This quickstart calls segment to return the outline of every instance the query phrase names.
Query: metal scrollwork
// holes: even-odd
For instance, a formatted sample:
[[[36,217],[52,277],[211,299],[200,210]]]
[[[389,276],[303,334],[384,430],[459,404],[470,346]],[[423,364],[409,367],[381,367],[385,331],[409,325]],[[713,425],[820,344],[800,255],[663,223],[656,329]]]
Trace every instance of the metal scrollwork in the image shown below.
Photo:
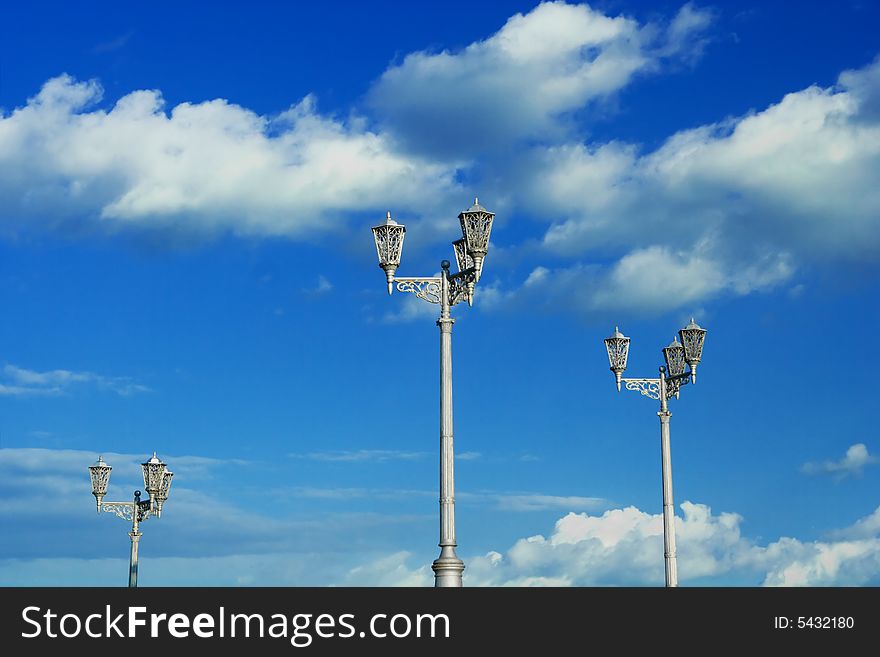
[[[441,300],[441,283],[440,279],[430,278],[432,279],[407,279],[403,280],[399,279],[395,282],[398,292],[409,292],[414,293],[417,297],[434,304],[439,304]]]
[[[460,272],[452,277],[450,277],[449,288],[449,305],[452,306],[460,302],[467,300],[469,295],[473,293],[474,285],[476,281],[476,276],[475,271],[467,270]]]
[[[655,400],[660,400],[660,383],[659,379],[623,379],[627,390],[636,391],[643,395]],[[667,391],[667,396],[670,394]]]
[[[139,523],[150,517],[151,511],[149,501],[136,503],[132,502],[110,502],[102,504],[102,511],[115,514],[118,517],[129,522],[133,521],[133,513],[137,507],[137,519]]]
[[[118,517],[129,522],[133,520],[134,504],[130,502],[122,503],[111,502],[102,504],[102,511],[115,514]]]
[[[683,386],[690,383],[690,374],[684,374],[672,378],[668,378],[666,382],[667,398],[668,399],[674,396],[677,396]]]

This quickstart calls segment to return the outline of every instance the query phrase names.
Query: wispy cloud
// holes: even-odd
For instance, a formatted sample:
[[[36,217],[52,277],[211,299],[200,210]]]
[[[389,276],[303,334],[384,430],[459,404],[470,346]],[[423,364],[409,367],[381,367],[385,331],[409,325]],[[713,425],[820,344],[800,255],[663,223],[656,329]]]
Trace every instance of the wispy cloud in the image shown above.
[[[115,51],[124,47],[129,41],[135,32],[131,30],[117,37],[107,41],[99,43],[92,48],[92,51],[97,54]]]
[[[433,497],[437,495],[436,491],[407,489],[381,489],[350,487],[330,488],[308,487],[299,487],[293,490],[293,496],[315,499],[328,500],[344,500],[368,498],[376,500],[398,500],[416,497]]]
[[[602,509],[609,506],[608,501],[602,498],[594,497],[570,496],[561,496],[538,494],[504,494],[494,496],[499,510],[512,511],[517,512],[551,510],[581,511]]]
[[[319,275],[317,282],[313,287],[305,287],[301,289],[303,293],[314,296],[320,296],[328,293],[333,290],[334,286],[324,275]]]
[[[292,458],[332,462],[361,462],[372,461],[379,462],[397,460],[409,461],[422,459],[430,455],[426,452],[417,452],[397,450],[365,450],[346,450],[302,453],[292,453],[288,455]]]
[[[864,443],[858,443],[849,447],[844,457],[837,461],[809,462],[801,466],[801,471],[806,474],[830,474],[839,480],[850,476],[861,476],[865,467],[880,462],[880,458],[869,454],[867,447]]]
[[[101,375],[87,371],[79,372],[59,369],[43,372],[39,372],[8,364],[3,367],[0,382],[0,395],[15,396],[50,396],[67,394],[76,388],[91,387],[100,390],[114,392],[122,397],[152,391],[149,387],[136,382],[130,377],[118,377]]]

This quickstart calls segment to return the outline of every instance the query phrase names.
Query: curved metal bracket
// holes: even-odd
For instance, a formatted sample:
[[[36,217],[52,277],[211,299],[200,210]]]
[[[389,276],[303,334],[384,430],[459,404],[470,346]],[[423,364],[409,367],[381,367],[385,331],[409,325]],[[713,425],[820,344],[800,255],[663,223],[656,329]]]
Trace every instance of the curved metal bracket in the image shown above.
[[[449,305],[452,306],[463,301],[472,302],[473,296],[473,292],[476,281],[476,269],[472,267],[449,277]]]
[[[627,390],[636,391],[643,395],[655,400],[660,400],[660,379],[628,378],[621,379]],[[667,389],[667,396],[670,394]]]
[[[441,279],[432,277],[430,278],[400,277],[395,279],[396,287],[399,292],[406,292],[413,293],[419,298],[434,304],[439,304],[441,300]]]
[[[150,506],[150,502],[147,500],[142,502],[111,502],[103,503],[101,508],[102,512],[113,513],[118,517],[129,522],[134,521],[135,508],[137,511],[137,521],[141,522],[149,518],[152,512]]]

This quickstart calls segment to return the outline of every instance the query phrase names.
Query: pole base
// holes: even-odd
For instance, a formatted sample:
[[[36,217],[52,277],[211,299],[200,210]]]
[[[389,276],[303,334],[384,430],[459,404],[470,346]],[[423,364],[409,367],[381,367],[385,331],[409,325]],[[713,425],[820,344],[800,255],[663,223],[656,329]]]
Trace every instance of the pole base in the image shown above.
[[[456,556],[454,550],[445,548],[441,552],[440,557],[433,562],[432,569],[435,574],[435,587],[462,587],[462,574],[465,567],[463,561]]]

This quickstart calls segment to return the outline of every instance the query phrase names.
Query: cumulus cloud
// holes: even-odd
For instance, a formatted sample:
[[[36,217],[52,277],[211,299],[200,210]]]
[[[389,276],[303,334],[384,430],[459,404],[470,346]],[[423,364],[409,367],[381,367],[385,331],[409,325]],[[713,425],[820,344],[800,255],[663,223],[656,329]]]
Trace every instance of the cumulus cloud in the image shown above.
[[[235,507],[212,490],[203,492],[191,486],[200,477],[218,477],[231,462],[200,456],[169,456],[165,457],[179,477],[161,522],[149,525],[153,576],[167,584],[232,585],[428,585],[432,577],[427,562],[410,568],[411,553],[387,550],[378,538],[394,526],[411,528],[414,521],[432,526],[431,517],[369,513],[320,514],[316,517],[288,517],[275,505],[272,517]],[[547,536],[536,534],[478,556],[464,554],[468,586],[662,585],[663,579],[662,516],[631,507],[594,511],[602,499],[522,493],[479,493],[461,496],[470,504],[483,503],[505,511],[584,508],[561,516]],[[117,523],[108,518],[97,519],[90,501],[87,467],[97,455],[79,450],[0,449],[0,517],[19,526],[19,531],[0,533],[0,579],[8,583],[96,582],[62,574],[61,565],[93,566],[109,579],[125,572],[123,560],[106,559],[119,544],[102,538],[117,535]],[[713,513],[709,506],[684,501],[675,520],[681,583],[711,583],[720,579],[731,584],[776,586],[877,585],[880,581],[880,509],[818,541],[785,536],[763,544],[741,535],[742,517],[734,512]],[[106,453],[105,457],[114,467],[109,498],[126,500],[139,484],[141,455]],[[404,496],[434,497],[436,490],[294,489],[296,497],[348,500],[363,497],[397,500]],[[205,566],[206,562],[229,565],[235,578]],[[363,550],[350,552],[354,536]],[[325,549],[319,555],[313,551],[317,543]],[[66,541],[53,540],[61,531]],[[159,564],[169,568],[159,575]]]
[[[785,536],[762,546],[742,536],[739,528],[744,518],[734,513],[713,514],[707,505],[685,502],[680,507],[683,514],[675,519],[680,582],[697,584],[721,577],[740,585],[787,586],[842,586],[875,585],[880,579],[880,509],[827,540],[805,541]],[[569,513],[559,519],[549,537],[538,534],[519,540],[505,552],[491,551],[479,557],[466,558],[465,583],[470,586],[658,586],[664,583],[662,515],[646,513],[634,507],[608,510],[601,515]],[[395,570],[401,583],[412,581],[420,570],[401,567],[398,553]]]
[[[338,120],[318,113],[315,99],[310,95],[276,117],[266,117],[223,99],[180,104],[167,111],[159,90],[137,90],[122,97],[108,110],[98,106],[103,94],[98,81],[79,81],[65,74],[49,80],[27,104],[0,118],[0,204],[5,208],[0,218],[8,231],[42,222],[44,229],[167,230],[197,235],[230,232],[240,235],[301,237],[309,231],[340,230],[343,219],[354,213],[384,211],[392,201],[398,206],[431,209],[457,187],[450,167],[396,152],[386,136],[366,129],[363,119]]]
[[[577,261],[552,271],[539,266],[523,283],[498,291],[488,301],[514,302],[524,297],[549,305],[571,304],[582,313],[601,311],[657,312],[696,304],[723,294],[740,295],[769,290],[790,281],[804,265],[840,263],[871,265],[880,253],[880,188],[876,173],[880,168],[880,115],[875,108],[880,92],[880,64],[878,60],[862,69],[844,72],[833,88],[812,87],[786,95],[780,102],[755,113],[676,133],[654,152],[640,155],[636,145],[613,142],[599,145],[569,143],[534,149],[510,170],[518,195],[516,202],[551,221],[542,241],[543,253]],[[604,254],[604,262],[587,264],[580,259],[591,253]]]
[[[485,40],[475,42],[458,52],[418,52],[407,55],[400,64],[388,68],[369,93],[369,105],[383,118],[385,127],[412,149],[441,157],[467,159],[482,152],[506,148],[525,139],[557,140],[570,132],[570,115],[595,101],[607,98],[628,84],[638,73],[656,69],[661,61],[671,56],[692,56],[700,35],[711,23],[712,14],[688,3],[668,25],[642,25],[632,18],[606,15],[584,4],[574,5],[563,2],[544,2],[529,12],[512,16],[500,30]]]
[[[762,249],[789,250],[819,258],[865,259],[875,254],[880,246],[875,221],[880,200],[875,173],[880,155],[880,123],[869,119],[868,89],[880,89],[880,59],[862,70],[843,73],[837,86],[829,88],[812,87],[786,95],[779,103],[746,116],[680,132],[669,138],[657,151],[639,157],[632,145],[611,143],[602,146],[566,145],[542,152],[534,163],[538,174],[528,196],[568,217],[555,222],[543,240],[549,249],[568,254],[599,245],[653,245],[662,242],[694,243],[709,238],[745,249],[755,238]]]
[[[0,231],[154,231],[171,238],[221,234],[309,239],[391,209],[423,224],[417,239],[448,239],[449,209],[459,207],[466,185],[477,184],[496,200],[501,232],[508,217],[537,219],[542,238],[508,246],[506,264],[532,264],[528,280],[484,281],[480,304],[514,306],[521,301],[579,314],[658,313],[728,295],[743,295],[796,284],[799,271],[817,263],[874,266],[880,253],[880,60],[840,75],[836,85],[796,90],[767,107],[677,132],[650,153],[637,143],[586,141],[591,110],[643,75],[666,69],[670,62],[692,62],[708,41],[714,13],[688,2],[672,17],[647,23],[564,2],[548,2],[512,17],[496,32],[457,51],[413,52],[388,67],[368,91],[361,115],[355,109],[345,119],[320,112],[314,96],[307,96],[279,115],[263,116],[223,98],[166,107],[159,90],[136,90],[106,106],[99,83],[56,76],[25,104],[0,117]],[[434,318],[436,309],[411,297],[377,319],[389,323]]]
[[[880,458],[869,454],[867,447],[864,443],[858,443],[849,447],[844,457],[837,461],[826,461],[818,463],[805,463],[800,470],[806,474],[829,474],[841,479],[850,476],[861,476],[865,467],[880,462]]]
[[[0,395],[15,396],[63,395],[77,388],[88,387],[111,391],[122,396],[151,391],[149,387],[138,383],[129,377],[116,377],[100,375],[90,372],[78,372],[66,370],[55,370],[44,372],[38,372],[8,364],[3,367],[0,377]]]

